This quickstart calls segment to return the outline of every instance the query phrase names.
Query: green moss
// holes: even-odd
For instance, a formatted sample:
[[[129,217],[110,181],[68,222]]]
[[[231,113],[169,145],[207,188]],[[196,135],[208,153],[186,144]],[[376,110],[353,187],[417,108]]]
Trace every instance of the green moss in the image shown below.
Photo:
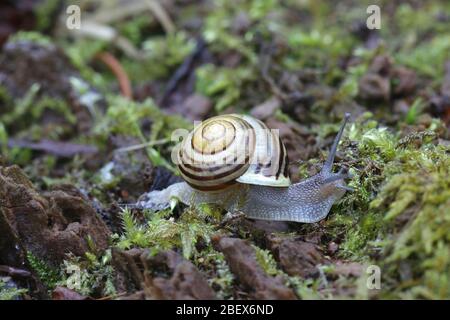
[[[32,106],[32,104],[40,88],[39,84],[33,84],[27,92],[24,97],[21,98],[14,102],[14,109],[9,113],[2,115],[0,119],[5,125],[9,125],[17,121],[29,112]]]
[[[276,276],[274,275],[279,275],[281,271],[278,269],[277,264],[272,255],[268,250],[264,250],[254,245],[253,246],[256,254],[256,258],[259,264],[265,272],[269,275]]]
[[[184,257],[188,259],[193,255],[197,254],[196,245],[198,241],[202,241],[209,245],[210,238],[215,231],[213,225],[205,222],[205,219],[210,218],[209,214],[195,208],[191,208],[183,212],[182,216],[176,221],[170,217],[170,212],[166,211],[156,212],[158,213],[146,212],[147,223],[143,224],[138,224],[129,210],[125,209],[122,213],[122,217],[124,233],[119,237],[118,246],[121,248],[139,247],[144,248],[151,248],[156,251],[177,248],[181,249]]]
[[[105,118],[96,125],[95,132],[103,135],[116,134],[125,134],[140,138],[145,142],[144,132],[141,127],[143,121],[152,119],[152,127],[150,131],[150,141],[163,138],[170,138],[173,130],[177,129],[190,128],[192,125],[180,116],[176,115],[167,115],[156,106],[152,99],[148,99],[140,103],[131,101],[119,95],[111,95],[107,97],[109,106]]]
[[[131,41],[135,46],[140,46],[143,41],[143,34],[150,29],[152,21],[148,14],[140,14],[142,15],[137,15],[130,19],[119,24],[118,28],[119,34],[125,38]]]
[[[421,74],[434,79],[436,82],[441,80],[444,74],[444,64],[450,57],[450,35],[446,34],[438,35],[426,42],[422,43],[413,49],[408,48],[401,52],[396,56],[396,60],[400,63],[412,68]]]
[[[23,294],[27,293],[27,289],[20,289],[13,287],[8,287],[4,279],[0,278],[0,301],[5,300],[14,300],[18,298]]]
[[[65,286],[69,286],[79,293],[85,296],[103,296],[113,297],[117,295],[117,292],[114,284],[115,280],[115,272],[111,263],[112,258],[111,254],[111,250],[106,250],[103,255],[99,255],[92,252],[93,251],[86,252],[85,257],[76,257],[72,255],[66,260],[64,262],[62,268],[65,278],[60,284]]]
[[[328,286],[328,283],[323,283],[323,278],[313,279],[305,279],[298,276],[290,276],[278,267],[277,263],[274,258],[271,252],[267,250],[262,249],[255,245],[253,245],[254,250],[255,248],[256,259],[259,265],[260,265],[267,275],[281,277],[283,280],[285,285],[291,287],[300,299],[320,299],[329,298],[332,296],[327,296],[319,293],[319,288],[324,286]],[[319,269],[323,267],[318,266]]]
[[[268,75],[284,93],[304,93],[315,101],[303,119],[313,119],[319,124],[310,130],[321,139],[337,132],[338,124],[327,124],[327,114],[342,105],[358,103],[365,109],[364,101],[354,101],[358,93],[358,84],[376,55],[389,54],[396,65],[404,65],[417,71],[419,90],[403,98],[410,106],[409,111],[400,118],[385,116],[397,98],[370,109],[390,126],[384,129],[369,112],[364,114],[348,128],[339,150],[340,163],[349,167],[354,177],[347,182],[356,191],[348,193],[334,206],[330,215],[319,224],[301,226],[297,234],[323,232],[323,238],[339,244],[338,253],[330,258],[362,263],[373,263],[382,267],[382,290],[374,294],[376,298],[449,298],[449,184],[449,149],[440,143],[444,126],[435,119],[424,131],[414,132],[423,127],[422,113],[428,112],[428,100],[441,86],[445,61],[450,59],[449,20],[442,16],[450,7],[445,1],[401,4],[382,14],[381,43],[376,49],[366,49],[366,43],[350,33],[351,25],[365,16],[370,0],[359,6],[344,4],[333,6],[329,2],[287,0],[282,3],[272,0],[229,1],[219,0],[201,10],[202,26],[193,32],[191,21],[199,15],[198,4],[176,5],[177,32],[166,35],[143,13],[116,22],[113,27],[145,55],[145,59],[129,58],[112,43],[84,38],[70,38],[66,32],[51,39],[36,32],[18,32],[9,41],[34,41],[48,47],[54,41],[62,46],[84,79],[103,93],[107,102],[107,114],[94,116],[93,137],[77,137],[106,151],[111,135],[136,138],[154,165],[162,165],[176,172],[169,160],[175,141],[171,141],[171,133],[178,128],[190,129],[192,125],[180,117],[164,114],[152,100],[132,102],[110,91],[117,86],[117,80],[110,70],[96,59],[96,54],[104,51],[112,53],[124,67],[134,85],[141,83],[163,84],[195,48],[194,38],[200,32],[207,43],[208,63],[196,68],[195,91],[210,98],[217,114],[231,107],[238,112],[248,110],[273,94],[261,74],[264,60],[269,57]],[[123,213],[124,233],[114,237],[118,246],[124,248],[137,247],[178,250],[204,273],[220,298],[233,298],[236,284],[222,254],[212,248],[209,237],[220,228],[221,211],[206,205],[183,210],[174,203],[173,210],[157,213],[145,212],[138,222],[128,210]],[[106,204],[115,199],[109,191],[116,186],[119,177],[113,176],[111,164],[106,161],[98,172],[85,171],[80,157],[74,157],[67,165],[52,158],[34,158],[30,150],[5,147],[9,137],[41,139],[43,132],[39,119],[48,108],[63,116],[71,127],[76,119],[66,105],[56,99],[41,96],[36,84],[24,97],[15,100],[0,85],[0,142],[4,158],[9,162],[28,165],[27,171],[47,188],[56,183],[75,183]],[[255,247],[258,262],[268,275],[281,276],[300,298],[370,298],[363,276],[359,279],[333,274],[332,267],[320,266],[320,276],[314,280],[287,276],[277,265],[269,251]],[[65,267],[78,267],[81,271],[81,293],[87,295],[115,295],[108,253],[101,257],[89,251],[86,256],[67,259]],[[44,29],[52,23],[48,20],[56,5],[56,1],[48,0],[38,7],[38,28]],[[55,286],[55,279],[40,261],[34,261],[35,267],[49,286]],[[313,158],[299,166],[300,176],[306,177],[310,168],[320,163],[320,158]],[[283,112],[277,110],[275,118],[289,123],[290,103],[283,101]],[[65,126],[52,129],[50,138],[68,137]],[[59,165],[68,171],[63,178],[51,176]],[[75,80],[71,83],[82,95],[86,87]],[[60,281],[65,281],[73,276],[67,271]],[[236,235],[249,236],[237,227]]]
[[[191,128],[191,124],[180,116],[176,115],[168,115],[161,111],[155,104],[152,99],[148,99],[141,103],[131,101],[119,95],[109,95],[107,98],[109,106],[106,115],[97,122],[94,129],[96,143],[100,145],[104,145],[110,135],[116,134],[135,137],[139,139],[144,146],[147,154],[152,163],[156,166],[163,166],[174,172],[174,166],[160,153],[164,151],[167,158],[170,158],[170,150],[160,148],[154,145],[161,144],[161,141],[166,142],[170,141],[175,130]],[[141,128],[151,119],[152,121],[149,134]]]
[[[448,32],[448,28],[450,27],[450,23],[444,20],[439,22],[435,17],[441,12],[445,12],[450,9],[449,5],[444,3],[435,3],[432,2],[428,3],[423,3],[420,9],[414,8],[411,4],[407,3],[400,4],[395,12],[395,15],[392,20],[392,24],[396,25],[399,34],[406,34],[409,39],[419,40],[418,38],[428,33],[443,33]]]
[[[258,18],[262,21],[266,21],[262,17],[267,14],[266,10],[270,5],[271,0],[267,1],[260,1],[259,5],[257,1],[241,2],[239,4],[228,2],[230,1],[219,0],[214,3],[215,7],[206,18],[203,33],[204,38],[209,44],[209,48],[214,52],[236,51],[240,53],[246,60],[252,64],[256,63],[258,59],[256,54],[252,48],[251,40],[253,39],[255,30],[249,32],[243,37],[233,34],[231,31],[233,19],[240,11],[247,12],[253,7],[253,19]],[[250,7],[245,6],[250,5]]]
[[[6,112],[4,111],[10,109],[13,102],[13,99],[9,93],[8,89],[5,87],[1,85],[0,86],[0,105],[3,106],[1,114],[2,113]]]
[[[109,48],[109,44],[105,41],[99,40],[86,39],[82,38],[77,40],[75,44],[69,42],[61,41],[64,46],[64,49],[71,62],[78,71],[83,79],[102,92],[108,92],[110,83],[113,81],[117,81],[115,77],[107,72],[100,72],[92,68],[92,64],[95,60],[95,56],[100,52]]]
[[[450,239],[448,231],[450,227],[450,182],[448,178],[450,174],[450,158],[447,153],[449,148],[427,144],[418,150],[408,149],[400,151],[399,161],[387,168],[392,176],[383,187],[379,195],[371,203],[370,207],[378,212],[384,213],[384,219],[388,225],[393,235],[392,240],[386,250],[385,260],[381,260],[390,276],[401,282],[395,288],[391,288],[399,297],[410,298],[425,298],[440,299],[447,298],[450,294],[450,262],[449,255]],[[411,275],[402,275],[402,268],[411,269]],[[402,223],[403,219],[409,219],[407,224]]]
[[[13,101],[14,108],[11,111],[0,116],[0,121],[4,124],[6,128],[10,127],[17,131],[18,129],[23,128],[28,132],[27,136],[36,139],[41,138],[42,132],[42,125],[36,125],[37,119],[40,119],[45,110],[51,110],[62,115],[67,122],[73,126],[76,122],[76,117],[72,112],[69,105],[65,101],[58,98],[49,97],[48,95],[38,96],[40,88],[39,84],[35,83],[30,88],[24,96]],[[52,138],[57,139],[63,132],[55,127],[48,138]]]
[[[224,255],[222,253],[215,250],[209,245],[206,249],[199,253],[197,259],[195,259],[195,263],[198,267],[206,272],[213,271],[212,276],[208,278],[208,281],[211,286],[216,292],[216,296],[220,299],[227,299],[232,298],[233,285],[235,278],[226,262]]]
[[[41,31],[45,31],[53,24],[52,20],[56,18],[55,14],[60,6],[62,1],[58,0],[46,0],[38,2],[39,3],[34,10],[36,17],[36,28]],[[65,11],[65,6],[63,6],[63,7]]]
[[[133,59],[124,58],[121,61],[132,81],[146,81],[160,79],[170,78],[170,74],[185,60],[188,55],[192,53],[195,48],[195,41],[191,38],[189,38],[185,32],[181,31],[175,33],[171,33],[164,36],[153,36],[142,42],[142,49],[146,56],[144,60],[138,63]]]
[[[50,37],[49,37],[38,32],[30,31],[20,31],[12,35],[8,40],[8,42],[11,43],[25,41],[34,42],[42,46],[46,47],[54,44],[53,43],[53,42]]]
[[[432,124],[427,131],[412,134],[401,139],[384,128],[376,127],[371,119],[351,124],[349,138],[358,142],[357,150],[350,148],[346,151],[347,157],[356,161],[351,171],[355,176],[349,184],[356,190],[347,194],[335,207],[335,211],[326,222],[327,230],[331,238],[340,242],[340,254],[353,260],[368,261],[375,257],[375,263],[383,267],[384,272],[383,276],[390,285],[386,284],[380,295],[384,297],[423,298],[444,298],[449,296],[449,272],[450,268],[448,256],[444,251],[450,247],[450,240],[448,233],[450,226],[450,180],[450,161],[448,146],[435,144],[437,133],[433,131],[439,127]]]
[[[1,155],[6,158],[8,157],[8,134],[4,125],[1,121],[0,123],[0,147]]]
[[[196,91],[204,95],[212,98],[215,103],[215,109],[219,112],[228,107],[236,103],[240,99],[243,85],[254,79],[254,71],[246,68],[240,68],[236,69],[223,67],[217,67],[211,64],[207,64],[197,69],[196,73],[197,77],[196,87]]]
[[[337,64],[337,59],[344,55],[349,53],[351,48],[352,42],[351,38],[341,38],[341,35],[337,34],[331,30],[323,31],[315,29],[310,32],[306,32],[301,29],[293,29],[291,28],[288,34],[287,39],[289,45],[292,51],[285,61],[284,66],[290,69],[295,70],[301,68],[324,68],[334,66]],[[338,37],[340,41],[336,41]]]
[[[59,272],[54,268],[41,259],[37,257],[31,252],[27,252],[27,260],[32,269],[34,270],[41,282],[45,285],[48,290],[53,290],[61,279]]]

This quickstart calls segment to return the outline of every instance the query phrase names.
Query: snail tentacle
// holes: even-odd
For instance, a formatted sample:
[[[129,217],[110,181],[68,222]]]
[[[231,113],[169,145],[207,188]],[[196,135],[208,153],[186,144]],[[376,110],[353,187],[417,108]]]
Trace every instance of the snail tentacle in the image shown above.
[[[331,173],[338,145],[340,141],[345,127],[350,117],[350,113],[345,113],[343,122],[338,133],[335,138],[326,162],[325,162],[321,171],[324,173]]]

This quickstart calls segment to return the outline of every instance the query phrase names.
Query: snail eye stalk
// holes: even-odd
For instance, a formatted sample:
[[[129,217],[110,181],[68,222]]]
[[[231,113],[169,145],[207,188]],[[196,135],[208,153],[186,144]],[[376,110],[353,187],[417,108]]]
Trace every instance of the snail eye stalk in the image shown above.
[[[341,139],[343,132],[348,121],[350,117],[350,113],[346,113],[344,117],[343,122],[338,133],[335,138],[329,154],[327,159],[323,166],[322,171],[324,173],[329,173],[331,172],[335,157],[337,150],[338,145]]]

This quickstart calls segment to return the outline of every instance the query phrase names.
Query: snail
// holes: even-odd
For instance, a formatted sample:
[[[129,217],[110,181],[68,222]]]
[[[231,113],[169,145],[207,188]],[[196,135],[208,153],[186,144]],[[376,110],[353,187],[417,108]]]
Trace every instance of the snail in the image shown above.
[[[248,218],[281,221],[290,221],[306,223],[313,223],[319,221],[327,216],[334,202],[341,198],[349,188],[343,181],[351,176],[342,170],[336,173],[331,172],[337,148],[350,114],[346,114],[339,131],[335,138],[327,159],[319,173],[298,183],[292,184],[288,175],[288,159],[285,146],[275,131],[271,130],[261,121],[246,115],[230,114],[210,118],[195,127],[181,143],[176,156],[178,167],[184,182],[175,183],[163,190],[150,192],[143,195],[136,204],[137,207],[161,210],[169,207],[170,200],[174,197],[186,204],[215,203],[230,212],[243,212]]]

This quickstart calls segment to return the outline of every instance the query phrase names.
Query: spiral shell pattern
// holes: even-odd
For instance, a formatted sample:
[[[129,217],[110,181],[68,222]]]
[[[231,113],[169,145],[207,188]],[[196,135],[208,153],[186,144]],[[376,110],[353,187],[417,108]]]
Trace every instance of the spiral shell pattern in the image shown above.
[[[257,184],[279,186],[287,186],[291,183],[287,177],[287,152],[279,137],[272,135],[266,126],[260,121],[250,117],[234,114],[229,114],[215,117],[205,120],[192,131],[183,141],[178,153],[178,167],[184,180],[195,189],[203,191],[215,191],[223,189],[237,182],[252,184]]]

